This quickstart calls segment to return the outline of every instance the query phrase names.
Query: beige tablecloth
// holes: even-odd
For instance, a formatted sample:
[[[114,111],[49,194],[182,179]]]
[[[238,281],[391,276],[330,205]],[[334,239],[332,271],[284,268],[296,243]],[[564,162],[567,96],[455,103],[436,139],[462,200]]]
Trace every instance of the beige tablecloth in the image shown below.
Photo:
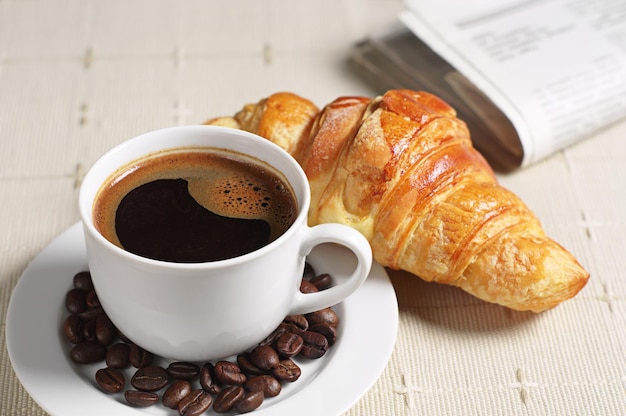
[[[58,235],[78,220],[77,191],[82,175],[99,155],[118,143],[141,132],[167,126],[198,123],[208,117],[232,113],[245,104],[281,90],[294,91],[322,105],[340,95],[377,94],[344,65],[351,44],[393,22],[402,5],[399,0],[240,1],[222,0],[0,0],[0,344],[0,415],[40,415],[44,413],[22,387],[14,373],[7,353],[5,331],[6,313],[12,291],[29,262]],[[424,282],[408,274],[392,273],[399,304],[399,330],[395,350],[377,383],[345,414],[350,415],[433,415],[442,414],[505,415],[614,415],[626,413],[626,303],[626,145],[626,124],[613,127],[538,164],[499,178],[534,210],[550,235],[575,254],[591,273],[590,284],[575,298],[544,314],[516,313],[478,300],[458,290]]]

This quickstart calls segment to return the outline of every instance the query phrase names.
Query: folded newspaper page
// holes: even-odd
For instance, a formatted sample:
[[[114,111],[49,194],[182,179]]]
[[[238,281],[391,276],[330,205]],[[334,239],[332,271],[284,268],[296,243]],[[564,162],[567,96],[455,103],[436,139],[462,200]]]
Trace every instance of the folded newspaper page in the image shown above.
[[[406,0],[407,10],[400,15],[400,20],[413,35],[413,40],[401,31],[372,39],[357,45],[355,59],[373,75],[385,75],[394,79],[396,86],[421,87],[439,95],[455,107],[468,124],[477,147],[494,163],[510,168],[531,164],[625,117],[626,113],[626,1],[619,0]]]

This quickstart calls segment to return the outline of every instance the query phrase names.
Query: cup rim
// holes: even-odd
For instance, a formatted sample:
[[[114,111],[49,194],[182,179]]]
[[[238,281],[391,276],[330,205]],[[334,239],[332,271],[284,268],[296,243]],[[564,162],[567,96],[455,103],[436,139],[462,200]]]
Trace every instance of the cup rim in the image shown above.
[[[290,238],[293,233],[297,232],[300,224],[307,226],[307,219],[310,200],[310,186],[304,171],[297,161],[284,149],[271,141],[253,133],[228,127],[204,125],[187,125],[162,128],[146,132],[121,142],[107,151],[94,162],[86,173],[80,186],[78,202],[83,230],[93,238],[104,248],[128,260],[149,266],[154,266],[166,269],[191,270],[225,268],[243,263],[265,255]],[[95,227],[93,220],[93,203],[98,190],[110,175],[118,169],[129,163],[156,152],[171,150],[186,147],[202,147],[233,150],[255,158],[269,165],[282,174],[294,191],[298,204],[298,214],[292,224],[285,232],[265,246],[251,252],[227,259],[203,262],[175,262],[153,259],[141,256],[122,249],[105,238]],[[93,177],[98,175],[96,170],[110,159],[124,152],[137,143],[148,140],[158,135],[179,134],[182,133],[190,134],[201,134],[207,132],[214,132],[232,136],[231,140],[240,140],[240,145],[247,141],[252,141],[266,147],[270,153],[275,154],[284,159],[292,166],[294,172],[301,183],[303,192],[299,196],[296,188],[285,172],[279,169],[259,155],[238,149],[232,149],[233,145],[226,146],[209,144],[176,144],[160,146],[144,151],[140,155],[128,158],[124,163],[118,164],[108,171],[107,177],[99,181]]]

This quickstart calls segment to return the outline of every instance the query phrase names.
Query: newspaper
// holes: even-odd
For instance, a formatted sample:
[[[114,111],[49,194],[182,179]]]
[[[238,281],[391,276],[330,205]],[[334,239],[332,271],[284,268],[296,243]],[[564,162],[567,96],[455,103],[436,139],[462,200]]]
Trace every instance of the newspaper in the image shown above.
[[[361,43],[355,50],[355,60],[373,76],[386,76],[393,79],[389,86],[427,89],[443,98],[456,108],[468,124],[476,145],[491,162],[509,169],[530,164],[582,139],[626,116],[626,0],[406,0],[406,10],[398,17],[411,34],[401,30]]]

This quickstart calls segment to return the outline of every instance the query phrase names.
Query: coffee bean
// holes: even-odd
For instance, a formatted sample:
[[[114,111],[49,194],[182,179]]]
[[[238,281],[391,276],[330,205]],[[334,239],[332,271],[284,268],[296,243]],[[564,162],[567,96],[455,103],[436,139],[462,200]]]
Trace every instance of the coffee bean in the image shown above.
[[[200,372],[200,367],[194,363],[186,362],[174,362],[169,364],[167,371],[170,377],[174,379],[183,380],[191,380],[198,376]]]
[[[89,308],[79,314],[80,317],[85,321],[95,320],[100,315],[104,314],[104,309],[100,306],[98,306],[93,308]]]
[[[249,378],[244,384],[244,386],[247,390],[252,392],[257,391],[262,391],[265,397],[275,397],[281,392],[282,388],[281,384],[278,379],[273,376],[269,375],[261,375]]]
[[[300,286],[300,291],[305,294],[310,293],[314,293],[319,291],[315,285],[309,281],[305,280],[302,280]]]
[[[109,393],[117,393],[123,390],[125,383],[125,378],[123,374],[118,370],[113,368],[108,367],[101,369],[97,370],[95,377],[97,384],[105,391]]]
[[[87,308],[91,308],[100,307],[101,305],[96,293],[93,289],[91,291],[87,293],[86,298],[86,302]]]
[[[169,381],[167,372],[163,367],[152,365],[138,369],[132,377],[131,380],[131,384],[136,390],[152,392],[160,390],[167,385]]]
[[[287,332],[278,338],[275,343],[275,348],[280,357],[289,358],[298,354],[302,348],[303,344],[303,340],[301,336],[295,333]]]
[[[106,346],[110,345],[113,341],[117,335],[117,329],[105,313],[96,318],[95,323],[95,335],[97,340],[102,344]]]
[[[251,375],[259,375],[266,374],[266,371],[261,369],[255,365],[250,361],[249,353],[244,353],[243,354],[239,354],[236,358],[238,364],[242,372]]]
[[[322,323],[318,323],[320,324],[315,324],[309,327],[309,331],[317,332],[325,336],[328,341],[330,347],[332,345],[336,342],[337,336],[337,331],[336,327],[334,327],[328,324]]]
[[[217,413],[225,413],[229,411],[244,397],[245,391],[242,386],[230,386],[226,388],[217,396],[213,405],[213,410]]]
[[[217,394],[222,390],[221,386],[217,382],[215,375],[215,369],[213,363],[205,363],[202,367],[200,373],[200,379],[199,381],[202,388],[206,391],[210,393]]]
[[[254,365],[263,370],[270,370],[276,367],[280,360],[278,354],[275,349],[268,345],[261,345],[256,347],[251,351],[249,356],[250,360]]]
[[[335,311],[329,307],[305,315],[310,325],[325,323],[335,327],[337,327],[339,323],[339,318]]]
[[[197,416],[202,414],[208,410],[211,405],[213,400],[211,395],[207,392],[201,389],[195,389],[180,400],[178,406],[178,412],[180,416]]]
[[[307,331],[302,334],[303,344],[302,348],[300,351],[299,356],[310,359],[314,359],[319,358],[325,354],[328,348],[328,342],[325,336],[317,332]]]
[[[141,407],[147,407],[155,404],[159,401],[159,397],[157,393],[152,392],[132,390],[127,390],[124,394],[126,401],[130,404],[134,406]]]
[[[303,315],[291,315],[286,317],[285,317],[281,324],[288,332],[292,332],[298,334],[300,334],[308,329],[309,324],[307,318]]]
[[[120,342],[109,346],[105,359],[107,366],[112,368],[123,369],[129,367],[130,363],[129,357],[130,349],[130,345]]]
[[[301,373],[301,369],[292,359],[286,359],[281,361],[277,367],[272,371],[273,376],[277,378],[279,381],[292,382],[296,381],[300,377]]]
[[[169,408],[173,409],[177,409],[180,402],[183,398],[191,393],[192,389],[191,384],[186,380],[175,380],[168,388],[163,395],[162,400],[163,405]]]
[[[287,328],[281,321],[281,324],[271,333],[263,340],[257,345],[272,345],[277,338],[282,334],[286,332],[287,332]]]
[[[257,391],[259,392],[249,392],[245,393],[243,397],[237,402],[234,408],[237,412],[241,414],[250,412],[258,408],[263,403],[264,397],[263,392]]]
[[[105,346],[96,341],[83,341],[73,347],[70,352],[70,356],[73,361],[80,364],[84,364],[93,363],[104,360],[106,355],[107,350]]]
[[[310,282],[314,284],[317,288],[320,291],[324,290],[332,286],[332,279],[330,275],[326,273],[315,276],[314,278],[310,279]]]
[[[90,292],[94,288],[91,276],[89,271],[82,271],[74,275],[73,280],[73,284],[74,288],[79,289],[86,293]]]
[[[66,319],[63,326],[64,334],[66,338],[69,342],[73,344],[77,344],[84,340],[84,336],[83,332],[84,322],[77,314],[70,314]]]
[[[66,308],[70,313],[81,313],[87,309],[86,298],[86,293],[79,289],[70,289],[66,294],[66,298],[65,302]]]
[[[152,362],[154,357],[153,354],[146,350],[135,344],[130,345],[129,357],[130,363],[136,368],[141,368],[150,365]]]
[[[84,322],[83,329],[83,338],[87,341],[94,341],[99,342],[97,341],[96,332],[96,319],[92,319]]]
[[[235,363],[228,361],[218,361],[215,365],[214,372],[216,380],[220,383],[228,385],[239,385],[243,384],[246,380],[246,376],[241,371],[240,367]]]

